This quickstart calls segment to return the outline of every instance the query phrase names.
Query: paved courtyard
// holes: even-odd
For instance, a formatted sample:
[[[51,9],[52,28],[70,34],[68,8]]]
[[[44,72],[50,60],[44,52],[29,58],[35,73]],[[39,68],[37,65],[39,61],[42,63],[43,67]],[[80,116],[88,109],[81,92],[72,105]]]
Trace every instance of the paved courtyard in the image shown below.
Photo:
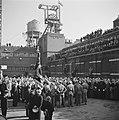
[[[53,116],[53,120],[119,120],[119,101],[102,100],[94,99],[88,99],[88,104],[86,105],[76,106],[69,108],[70,107],[60,108],[56,108]],[[10,120],[28,120],[28,117],[25,116],[25,112],[24,105],[23,103],[19,103],[19,104],[17,108],[9,107],[7,114],[7,119]],[[42,120],[44,120],[44,117],[42,112],[41,119]]]

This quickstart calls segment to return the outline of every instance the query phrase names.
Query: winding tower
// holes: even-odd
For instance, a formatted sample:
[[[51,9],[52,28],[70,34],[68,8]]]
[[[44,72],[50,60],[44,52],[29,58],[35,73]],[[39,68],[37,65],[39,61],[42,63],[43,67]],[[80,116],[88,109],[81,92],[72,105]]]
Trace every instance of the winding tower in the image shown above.
[[[58,52],[60,50],[65,47],[65,39],[64,34],[61,34],[61,27],[62,25],[61,20],[61,16],[60,12],[61,6],[60,4],[56,5],[49,5],[39,4],[38,9],[39,7],[39,9],[44,11],[44,24],[46,25],[45,29],[40,38],[38,44],[40,49],[41,57],[41,62],[42,66],[47,66],[48,61],[48,57],[52,56]]]

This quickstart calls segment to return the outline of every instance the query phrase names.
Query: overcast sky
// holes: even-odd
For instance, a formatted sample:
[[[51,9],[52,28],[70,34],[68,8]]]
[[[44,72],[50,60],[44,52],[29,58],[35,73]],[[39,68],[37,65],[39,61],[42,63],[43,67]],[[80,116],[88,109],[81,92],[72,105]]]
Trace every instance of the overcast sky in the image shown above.
[[[118,17],[119,13],[119,0],[60,0],[60,1],[63,5],[63,7],[61,7],[61,21],[63,25],[62,28],[62,32],[65,36],[66,39],[71,39],[74,41],[77,39],[79,39],[87,34],[100,28],[104,30],[113,28],[113,20],[114,20]],[[3,0],[3,8],[2,15],[3,19],[2,24],[2,45],[5,45],[6,43],[10,43],[13,45],[18,45],[16,46],[22,45],[26,45],[25,38],[26,37],[21,34],[26,32],[27,28],[27,23],[32,20],[35,19],[39,21],[40,23],[41,29],[40,27],[41,32],[43,32],[45,28],[44,23],[44,16],[43,11],[38,9],[38,5],[40,4],[44,4],[49,5],[49,4],[54,5],[58,4],[58,0]]]

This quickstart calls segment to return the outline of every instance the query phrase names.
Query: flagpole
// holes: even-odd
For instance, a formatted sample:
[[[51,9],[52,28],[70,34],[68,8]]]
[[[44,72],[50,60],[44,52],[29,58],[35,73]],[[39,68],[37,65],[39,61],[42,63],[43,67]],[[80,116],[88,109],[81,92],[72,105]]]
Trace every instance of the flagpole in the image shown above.
[[[63,6],[63,4],[58,0],[59,12],[59,22],[61,25],[60,17],[61,19],[60,9],[61,11],[60,6],[64,7]]]
[[[61,18],[60,11],[60,4],[59,7],[59,24],[60,22],[60,16]]]

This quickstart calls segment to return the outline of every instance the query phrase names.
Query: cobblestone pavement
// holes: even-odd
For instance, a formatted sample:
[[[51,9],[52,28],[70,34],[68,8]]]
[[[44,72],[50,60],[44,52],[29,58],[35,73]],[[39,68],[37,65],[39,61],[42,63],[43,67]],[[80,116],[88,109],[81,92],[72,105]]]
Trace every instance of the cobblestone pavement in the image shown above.
[[[70,107],[60,108],[56,108],[53,116],[53,120],[119,120],[119,101],[102,100],[96,99],[88,99],[88,104],[86,105],[76,106],[69,108]],[[10,120],[28,120],[28,117],[25,116],[25,113],[24,104],[19,103],[18,107],[16,108],[10,107],[8,110],[7,115],[7,119]],[[42,120],[44,120],[44,117],[42,112],[41,119]]]

